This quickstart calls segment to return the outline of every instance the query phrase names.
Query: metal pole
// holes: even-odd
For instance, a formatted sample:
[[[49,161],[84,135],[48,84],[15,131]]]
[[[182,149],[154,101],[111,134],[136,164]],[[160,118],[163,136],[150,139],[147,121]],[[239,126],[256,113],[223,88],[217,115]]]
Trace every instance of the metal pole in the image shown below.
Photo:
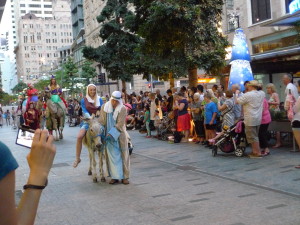
[[[151,86],[151,91],[153,94],[153,78],[152,74],[150,74],[150,78]]]

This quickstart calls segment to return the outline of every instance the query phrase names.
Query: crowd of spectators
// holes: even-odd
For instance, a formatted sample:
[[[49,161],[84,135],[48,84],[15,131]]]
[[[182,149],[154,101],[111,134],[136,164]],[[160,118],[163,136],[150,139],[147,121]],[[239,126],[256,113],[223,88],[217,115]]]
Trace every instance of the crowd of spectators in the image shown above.
[[[224,85],[215,85],[211,88],[206,88],[202,85],[188,89],[183,86],[180,88],[173,88],[166,91],[166,95],[162,95],[159,89],[152,93],[147,91],[143,92],[127,94],[123,91],[123,100],[128,110],[127,123],[127,129],[139,129],[141,133],[146,133],[145,138],[160,138],[161,133],[160,128],[165,127],[164,123],[175,124],[169,128],[170,135],[168,139],[177,143],[193,141],[198,144],[201,144],[209,148],[213,147],[217,138],[222,134],[224,127],[232,127],[239,121],[243,120],[247,141],[250,145],[253,151],[248,156],[252,158],[257,158],[270,155],[269,142],[269,134],[268,127],[272,120],[280,115],[291,121],[294,134],[297,142],[300,144],[300,116],[298,121],[297,115],[300,115],[300,103],[297,100],[299,96],[297,88],[292,82],[292,77],[288,74],[283,77],[282,82],[286,86],[285,97],[285,101],[281,103],[274,84],[267,84],[264,91],[262,85],[256,80],[250,81],[246,81],[244,85],[245,89],[241,93],[239,84],[233,84],[230,90],[225,90]],[[271,148],[277,148],[282,145],[280,132],[272,132],[277,142]],[[152,135],[154,129],[158,132]],[[175,139],[179,136],[179,140]]]

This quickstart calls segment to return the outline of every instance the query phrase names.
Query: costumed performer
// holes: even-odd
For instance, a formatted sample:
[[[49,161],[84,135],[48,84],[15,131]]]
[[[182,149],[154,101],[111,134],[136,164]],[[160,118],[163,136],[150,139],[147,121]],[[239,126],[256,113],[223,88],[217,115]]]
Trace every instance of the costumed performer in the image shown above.
[[[93,84],[89,84],[86,89],[86,97],[83,98],[80,102],[82,110],[83,118],[91,118],[92,114],[96,115],[98,110],[99,112],[103,103],[102,99],[97,95],[96,86]],[[81,161],[80,157],[82,148],[82,140],[86,133],[89,128],[89,123],[83,120],[80,125],[80,130],[77,136],[76,149],[76,158],[73,164],[73,167],[76,168],[77,166]]]
[[[29,103],[33,102],[37,102],[38,100],[38,90],[34,88],[34,85],[30,83],[28,85],[28,89],[26,91],[27,97],[28,95],[26,106],[26,110],[30,109],[29,108]]]
[[[126,108],[123,104],[121,92],[117,91],[112,93],[110,100],[101,107],[100,118],[100,122],[105,128],[105,133],[106,135],[105,140],[104,151],[107,156],[108,166],[108,171],[112,179],[111,178],[110,184],[114,184],[121,180],[123,184],[129,184],[128,178],[129,180],[130,165],[128,145],[128,135],[125,124],[127,112]]]
[[[38,110],[35,109],[35,104],[32,102],[30,102],[29,105],[29,109],[25,111],[24,118],[25,124],[31,128],[31,129],[35,130],[39,128],[39,114]]]

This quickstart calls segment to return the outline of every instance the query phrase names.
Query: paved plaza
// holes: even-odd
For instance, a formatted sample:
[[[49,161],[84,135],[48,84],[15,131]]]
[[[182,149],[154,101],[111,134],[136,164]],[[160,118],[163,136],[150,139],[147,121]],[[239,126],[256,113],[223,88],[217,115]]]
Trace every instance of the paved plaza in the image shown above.
[[[76,136],[79,128],[66,126],[64,133],[64,140],[56,142],[57,152],[53,167],[50,174],[48,187],[44,190],[40,203],[36,220],[36,225],[124,225],[128,224],[137,225],[149,224],[170,225],[267,225],[300,225],[300,170],[293,167],[300,164],[300,152],[290,152],[290,148],[271,149],[271,155],[260,159],[238,158],[231,154],[222,154],[212,158],[211,151],[197,144],[191,143],[172,144],[154,139],[147,139],[136,131],[130,131],[134,146],[134,153],[131,157],[131,174],[130,185],[110,185],[106,183],[93,183],[91,177],[87,175],[89,163],[87,150],[83,148],[82,161],[75,170],[72,166],[75,155]],[[26,160],[28,149],[15,145],[16,130],[4,126],[0,131],[0,140],[8,145],[19,163],[17,171],[16,194],[17,202],[22,194],[21,190],[26,181],[29,171]]]

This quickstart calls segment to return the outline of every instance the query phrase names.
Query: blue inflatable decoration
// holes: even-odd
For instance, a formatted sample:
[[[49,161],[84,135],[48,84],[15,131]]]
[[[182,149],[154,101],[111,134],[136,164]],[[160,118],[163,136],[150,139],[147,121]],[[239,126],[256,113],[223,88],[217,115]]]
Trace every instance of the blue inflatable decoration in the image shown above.
[[[244,91],[244,82],[253,80],[253,75],[250,64],[251,58],[243,29],[238,28],[235,32],[234,40],[233,41],[232,56],[230,62],[231,66],[229,82],[228,87],[229,90],[233,84],[239,84],[241,87],[241,91]]]

